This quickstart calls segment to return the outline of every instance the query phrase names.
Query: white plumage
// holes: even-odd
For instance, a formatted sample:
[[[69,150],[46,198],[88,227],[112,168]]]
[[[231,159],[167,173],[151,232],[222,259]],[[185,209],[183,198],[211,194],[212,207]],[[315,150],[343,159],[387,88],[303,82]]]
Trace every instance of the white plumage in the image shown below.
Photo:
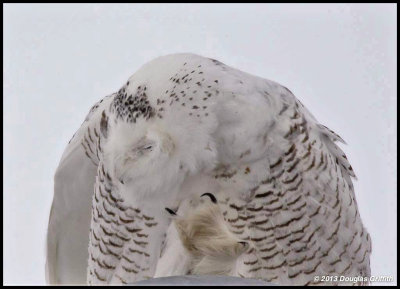
[[[244,253],[250,249],[249,242],[240,239],[230,231],[227,223],[224,218],[223,213],[214,195],[210,193],[206,193],[202,197],[208,196],[212,199],[207,201],[196,198],[182,202],[179,207],[179,211],[177,215],[172,209],[166,208],[170,212],[174,225],[170,226],[167,232],[166,246],[162,250],[162,254],[156,269],[155,278],[167,276],[196,275],[223,275],[239,277],[236,266],[241,263],[239,259]]]
[[[165,252],[161,249],[173,245],[174,239],[167,235],[170,219],[165,213],[164,207],[179,209],[180,204],[209,191],[218,196],[228,227],[239,238],[255,245],[237,263],[238,276],[264,279],[279,284],[312,284],[314,275],[370,276],[369,258],[371,243],[369,235],[363,226],[357,208],[351,177],[355,177],[345,155],[335,143],[340,137],[319,123],[315,119],[288,89],[274,82],[244,73],[214,60],[191,54],[177,54],[158,58],[145,65],[116,93],[104,98],[93,107],[85,121],[69,143],[55,175],[55,192],[49,223],[46,273],[50,283],[128,283],[153,277],[157,266],[165,266],[159,262],[175,262],[159,256]]]

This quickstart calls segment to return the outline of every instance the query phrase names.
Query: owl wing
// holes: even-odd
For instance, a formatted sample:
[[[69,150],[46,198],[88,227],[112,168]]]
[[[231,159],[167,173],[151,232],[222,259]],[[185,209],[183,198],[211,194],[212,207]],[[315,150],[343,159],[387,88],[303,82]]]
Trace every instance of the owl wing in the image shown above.
[[[90,226],[89,243],[90,241],[87,272],[87,279],[89,284],[126,284],[142,279],[151,278],[155,270],[157,255],[157,246],[153,246],[153,242],[157,243],[157,240],[162,240],[164,232],[159,229],[159,221],[153,216],[151,211],[146,211],[142,208],[127,205],[115,184],[116,182],[109,173],[104,165],[102,160],[100,160],[97,173],[93,198],[92,215]]]
[[[234,232],[244,239],[251,240],[254,246],[241,265],[241,276],[259,278],[278,284],[314,284],[314,276],[328,275],[333,276],[370,276],[369,256],[371,251],[371,239],[362,224],[358,210],[351,178],[356,177],[344,153],[335,142],[343,140],[335,133],[326,127],[318,123],[302,104],[286,88],[282,87],[281,94],[267,93],[268,97],[274,97],[274,102],[279,104],[274,126],[267,133],[267,139],[273,140],[269,152],[262,161],[268,170],[255,172],[264,176],[253,189],[248,200],[231,199],[227,201],[226,218]]]
[[[54,195],[50,213],[47,236],[46,281],[51,284],[85,284],[87,267],[89,235],[93,189],[98,165],[96,146],[89,140],[96,135],[88,135],[88,131],[100,135],[100,129],[95,132],[94,128],[101,127],[102,110],[107,104],[110,96],[107,96],[93,106],[84,122],[72,138],[64,152],[54,177]]]

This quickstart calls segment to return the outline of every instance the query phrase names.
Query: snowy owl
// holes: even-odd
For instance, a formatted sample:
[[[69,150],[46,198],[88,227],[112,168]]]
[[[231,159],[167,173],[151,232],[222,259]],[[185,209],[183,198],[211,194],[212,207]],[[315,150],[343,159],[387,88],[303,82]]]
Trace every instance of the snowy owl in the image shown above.
[[[55,174],[55,189],[48,227],[46,276],[49,283],[64,284],[117,284],[130,283],[154,277],[157,267],[163,267],[162,262],[175,263],[176,254],[163,259],[163,249],[174,244],[168,244],[171,219],[165,212],[165,207],[176,210],[188,200],[207,192],[216,196],[229,229],[238,239],[250,242],[254,247],[238,259],[237,274],[242,277],[260,279],[277,284],[311,285],[321,283],[314,276],[370,276],[371,239],[360,218],[352,182],[355,175],[344,153],[334,142],[343,140],[335,133],[319,123],[294,95],[285,87],[275,82],[247,74],[215,60],[191,54],[176,54],[160,57],[146,64],[130,77],[117,93],[106,96],[92,107],[84,122],[69,142]]]
[[[210,197],[211,201],[205,201],[197,199],[190,200],[189,204],[180,203],[179,214],[168,208],[165,209],[174,217],[173,222],[176,226],[170,226],[167,236],[166,244],[168,248],[163,248],[162,256],[159,261],[154,277],[176,276],[189,274],[198,275],[226,275],[239,277],[237,273],[236,267],[239,257],[250,248],[249,242],[241,240],[229,230],[227,223],[224,218],[222,211],[215,196],[209,192],[202,195]],[[175,263],[171,263],[172,259]]]

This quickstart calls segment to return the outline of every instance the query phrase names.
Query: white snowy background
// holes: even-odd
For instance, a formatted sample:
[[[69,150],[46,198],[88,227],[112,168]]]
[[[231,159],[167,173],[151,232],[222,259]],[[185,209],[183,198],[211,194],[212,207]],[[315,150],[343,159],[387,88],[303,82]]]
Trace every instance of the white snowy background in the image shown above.
[[[116,91],[141,65],[158,56],[179,52],[191,52],[216,59],[246,72],[276,81],[288,87],[316,117],[320,122],[340,134],[348,144],[344,149],[358,177],[355,188],[361,216],[372,237],[373,251],[371,261],[373,275],[393,276],[395,281],[391,285],[397,284],[397,185],[396,172],[397,142],[396,109],[397,99],[396,4],[360,5],[217,4],[148,4],[134,5],[88,4],[84,5],[4,4],[4,66],[3,103],[4,137],[3,254],[4,284],[45,284],[45,241],[49,212],[53,195],[53,176],[63,151],[72,135],[80,126],[91,106],[102,97]]]

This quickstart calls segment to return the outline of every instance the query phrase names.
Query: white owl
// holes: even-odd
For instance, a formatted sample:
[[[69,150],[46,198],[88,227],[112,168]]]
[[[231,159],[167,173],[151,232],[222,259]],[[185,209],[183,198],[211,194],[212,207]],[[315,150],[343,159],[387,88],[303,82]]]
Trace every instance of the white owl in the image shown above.
[[[371,240],[362,223],[358,210],[351,178],[355,176],[346,156],[334,142],[342,141],[340,137],[317,121],[287,88],[274,82],[250,75],[225,65],[218,61],[191,54],[177,54],[158,58],[145,65],[129,79],[119,91],[102,99],[93,107],[65,150],[55,176],[55,191],[48,229],[46,270],[48,282],[60,284],[81,283],[97,284],[130,283],[153,277],[160,262],[175,263],[174,256],[163,258],[164,248],[169,246],[167,233],[171,225],[171,218],[165,214],[165,207],[176,209],[189,200],[208,191],[217,196],[227,227],[237,238],[255,244],[239,258],[235,267],[238,276],[261,279],[278,284],[306,285],[317,283],[313,276],[319,275],[340,276],[370,276],[369,256],[371,251]]]

